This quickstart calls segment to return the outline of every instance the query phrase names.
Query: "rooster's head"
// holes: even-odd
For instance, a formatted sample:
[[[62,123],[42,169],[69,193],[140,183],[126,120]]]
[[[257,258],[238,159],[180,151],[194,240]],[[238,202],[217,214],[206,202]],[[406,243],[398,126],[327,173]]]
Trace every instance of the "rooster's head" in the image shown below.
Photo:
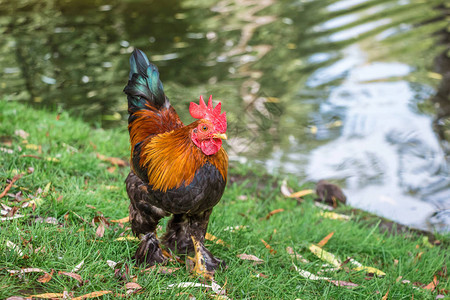
[[[191,138],[194,144],[201,149],[202,152],[206,155],[212,155],[218,152],[222,145],[222,139],[228,139],[225,133],[227,128],[226,114],[225,112],[221,113],[221,103],[219,102],[214,109],[212,102],[212,94],[208,101],[208,105],[205,104],[202,95],[198,104],[191,102],[190,105],[189,110],[192,117],[200,120],[194,123],[198,125],[192,129]]]

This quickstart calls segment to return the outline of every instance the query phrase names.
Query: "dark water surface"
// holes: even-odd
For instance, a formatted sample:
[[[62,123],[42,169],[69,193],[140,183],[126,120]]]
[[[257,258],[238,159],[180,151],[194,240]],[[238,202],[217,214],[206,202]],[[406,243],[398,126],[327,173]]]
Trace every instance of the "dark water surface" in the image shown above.
[[[188,104],[202,94],[222,101],[229,120],[229,152],[232,159],[264,165],[271,172],[296,174],[301,181],[329,179],[343,184],[350,204],[417,228],[448,231],[450,227],[450,186],[446,133],[439,135],[433,129],[433,120],[440,115],[438,125],[449,123],[441,109],[446,105],[432,100],[445,78],[436,67],[437,58],[448,59],[443,41],[447,37],[449,8],[445,1],[394,0],[328,0],[158,1],[64,1],[0,0],[0,89],[2,98],[71,111],[82,116],[96,126],[126,126],[126,96],[122,93],[129,71],[128,58],[135,47],[142,48],[159,68],[166,92],[184,121],[189,123]]]

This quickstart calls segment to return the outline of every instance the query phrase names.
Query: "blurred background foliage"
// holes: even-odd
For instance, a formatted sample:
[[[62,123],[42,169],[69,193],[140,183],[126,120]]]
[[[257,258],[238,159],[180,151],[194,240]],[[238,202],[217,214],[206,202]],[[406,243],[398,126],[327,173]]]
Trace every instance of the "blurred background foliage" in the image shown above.
[[[185,122],[190,123],[187,109],[189,102],[198,100],[200,94],[222,101],[229,120],[229,150],[232,159],[261,163],[271,171],[295,173],[302,178],[312,177],[305,169],[311,151],[342,136],[346,120],[345,107],[324,108],[335,90],[350,78],[353,68],[380,62],[400,64],[409,68],[408,72],[393,76],[379,76],[367,81],[406,82],[413,93],[408,105],[419,116],[425,115],[434,120],[434,127],[445,155],[442,164],[448,159],[449,108],[449,4],[444,0],[243,0],[201,1],[111,0],[18,0],[14,1],[0,0],[0,89],[2,98],[71,112],[81,116],[95,126],[107,127],[120,126],[126,131],[126,98],[122,90],[126,83],[129,70],[128,59],[134,48],[141,48],[159,68],[167,95]],[[448,173],[444,166],[437,173],[440,179],[439,199],[443,198],[442,190],[448,192]],[[429,200],[443,209],[443,200]],[[341,181],[349,178],[348,174],[334,178]],[[394,72],[398,65],[393,64],[389,72]],[[377,160],[368,165],[376,169]],[[403,189],[410,194],[414,188]]]

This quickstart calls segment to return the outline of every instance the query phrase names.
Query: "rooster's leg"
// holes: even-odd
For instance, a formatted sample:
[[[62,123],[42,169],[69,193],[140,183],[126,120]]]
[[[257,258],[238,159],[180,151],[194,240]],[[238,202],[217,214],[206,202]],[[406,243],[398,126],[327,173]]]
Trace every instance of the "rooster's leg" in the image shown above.
[[[168,214],[163,210],[150,204],[148,200],[147,187],[132,171],[126,180],[127,186],[127,190],[130,200],[129,213],[132,230],[134,234],[141,237],[141,241],[135,254],[134,258],[138,264],[146,264],[151,266],[156,263],[160,263],[166,260],[162,253],[159,242],[156,236],[156,230],[159,220]]]
[[[221,260],[213,256],[204,245],[205,236],[210,216],[212,209],[211,209],[198,214],[174,214],[173,218],[170,220],[167,226],[167,231],[163,239],[164,244],[173,251],[175,251],[180,254],[187,254],[189,255],[194,254],[194,246],[192,236],[198,243],[197,251],[201,252],[204,258],[206,267],[208,271],[216,270],[219,266],[226,267],[225,263]]]
[[[130,206],[130,219],[132,227],[132,231],[137,235],[141,237],[141,241],[134,257],[137,263],[142,264],[147,264],[151,266],[157,263],[163,263],[166,259],[162,253],[159,242],[156,236],[156,228],[160,219],[165,214],[159,209],[147,204],[144,209],[139,205],[137,210],[132,203]]]

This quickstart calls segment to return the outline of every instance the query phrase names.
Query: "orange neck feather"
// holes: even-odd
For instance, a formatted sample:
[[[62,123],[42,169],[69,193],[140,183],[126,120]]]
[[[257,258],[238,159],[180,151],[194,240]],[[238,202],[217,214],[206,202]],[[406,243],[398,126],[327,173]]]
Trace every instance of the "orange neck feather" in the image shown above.
[[[214,155],[207,156],[193,143],[190,137],[191,130],[198,125],[198,121],[187,126],[153,136],[149,142],[143,148],[141,154],[140,165],[147,169],[149,185],[152,185],[154,189],[158,189],[164,192],[172,188],[177,188],[184,184],[186,186],[191,183],[197,170],[203,166],[208,161],[217,168],[225,180],[227,179],[228,157],[223,147]]]

